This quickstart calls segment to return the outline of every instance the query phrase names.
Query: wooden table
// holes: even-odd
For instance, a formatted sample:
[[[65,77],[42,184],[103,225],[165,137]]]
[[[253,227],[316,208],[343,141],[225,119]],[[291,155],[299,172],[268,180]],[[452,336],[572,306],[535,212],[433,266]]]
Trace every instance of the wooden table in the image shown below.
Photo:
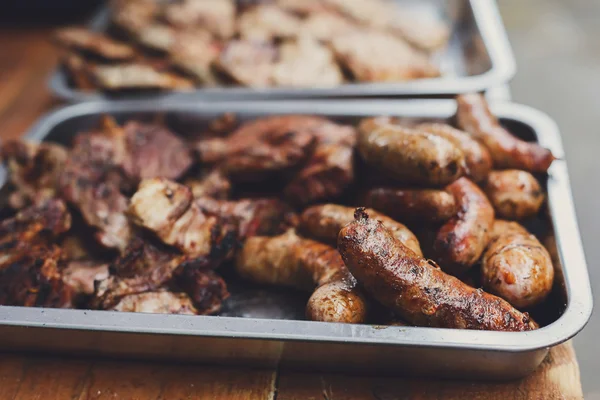
[[[347,376],[331,374],[302,373],[284,370],[260,370],[205,366],[186,366],[161,363],[113,361],[4,354],[0,354],[0,399],[183,399],[205,398],[214,399],[381,399],[483,399],[487,400],[528,399],[582,399],[579,370],[572,345],[567,343],[553,349],[540,368],[526,379],[508,383],[486,383]],[[56,64],[56,53],[48,41],[50,30],[0,30],[0,135],[2,139],[18,137],[26,131],[36,118],[58,103],[47,91],[47,77]]]

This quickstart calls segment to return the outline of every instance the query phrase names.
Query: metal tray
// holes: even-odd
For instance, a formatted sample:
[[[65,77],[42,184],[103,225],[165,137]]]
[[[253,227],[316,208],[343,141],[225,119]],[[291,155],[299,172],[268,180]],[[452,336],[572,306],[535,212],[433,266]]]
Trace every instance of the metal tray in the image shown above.
[[[553,121],[543,113],[522,105],[499,102],[493,104],[493,110],[514,133],[550,148],[559,159],[552,164],[547,181],[549,212],[538,231],[548,234],[554,231],[557,245],[548,249],[555,254],[556,280],[555,289],[546,307],[550,316],[543,323],[548,325],[533,332],[511,333],[412,327],[391,327],[326,323],[301,320],[307,295],[286,290],[275,291],[229,280],[232,297],[226,305],[223,316],[189,316],[14,307],[0,307],[0,348],[7,349],[194,361],[341,370],[385,374],[410,374],[478,379],[505,379],[522,377],[534,370],[546,355],[549,348],[572,337],[584,327],[592,311],[592,298],[588,274],[577,225],[559,132]],[[89,102],[66,107],[46,116],[27,134],[30,140],[46,140],[68,143],[74,132],[92,128],[106,112],[121,121],[130,118],[151,119],[161,114],[170,127],[180,133],[195,131],[210,118],[225,112],[235,112],[243,119],[272,114],[300,113],[324,115],[337,120],[352,122],[363,116],[386,115],[419,118],[449,118],[455,111],[455,102],[450,100],[340,101],[291,101],[283,102],[256,101],[248,102],[121,102]]]
[[[70,102],[75,102],[105,98],[117,99],[168,98],[202,98],[239,100],[243,98],[271,98],[352,97],[401,96],[405,97],[426,96],[443,96],[448,97],[460,93],[482,91],[491,87],[507,83],[514,75],[516,68],[514,58],[495,0],[395,0],[407,7],[417,8],[421,12],[442,14],[452,27],[452,35],[447,49],[434,56],[445,75],[439,78],[424,79],[395,83],[360,83],[346,84],[331,88],[274,88],[254,89],[243,87],[200,88],[191,92],[142,92],[110,95],[97,92],[85,92],[69,86],[67,75],[62,69],[57,70],[50,79],[50,87],[55,95]],[[109,26],[109,9],[103,9],[92,22],[90,28],[99,31],[106,31]]]

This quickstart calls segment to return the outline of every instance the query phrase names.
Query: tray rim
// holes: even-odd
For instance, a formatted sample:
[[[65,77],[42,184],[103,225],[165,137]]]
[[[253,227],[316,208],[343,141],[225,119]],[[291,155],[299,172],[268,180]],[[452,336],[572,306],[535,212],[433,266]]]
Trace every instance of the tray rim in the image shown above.
[[[253,98],[303,98],[393,96],[408,96],[433,95],[448,96],[462,93],[483,91],[491,87],[510,82],[516,72],[516,61],[497,4],[496,0],[465,0],[471,9],[477,26],[490,59],[491,68],[482,74],[458,77],[451,76],[436,78],[421,79],[396,83],[364,83],[344,84],[329,88],[257,88],[235,87],[200,88],[189,92],[137,93],[130,99],[190,99],[207,98],[230,99]],[[113,100],[99,91],[89,93],[69,87],[65,72],[59,67],[54,72],[47,83],[50,89],[57,97],[70,102],[76,102],[96,100],[122,101],[129,96],[117,97]],[[93,29],[97,28],[103,20],[108,20],[108,9],[103,7],[89,25]]]
[[[533,128],[541,144],[551,149],[558,158],[549,169],[548,192],[551,219],[557,240],[568,299],[567,307],[561,317],[550,325],[531,332],[496,332],[414,327],[389,327],[328,323],[308,321],[261,319],[212,316],[193,316],[129,313],[106,311],[36,308],[0,306],[0,326],[43,327],[48,328],[120,332],[289,341],[350,343],[377,345],[446,348],[511,352],[525,352],[550,347],[565,341],[576,335],[585,326],[591,315],[593,304],[590,282],[578,228],[558,126],[545,114],[530,107],[509,102],[492,102],[492,109],[499,117],[520,121]],[[207,102],[172,102],[150,103],[142,101],[98,102],[81,103],[60,108],[41,118],[25,137],[35,141],[43,140],[55,125],[70,118],[108,112],[151,112],[180,111],[223,112],[227,110],[235,112],[268,114],[307,113],[338,116],[393,115],[421,117],[448,117],[454,113],[457,104],[452,100],[412,100],[374,101],[350,100],[346,101],[300,101],[278,102],[271,101]],[[0,185],[4,184],[5,170],[1,167]]]

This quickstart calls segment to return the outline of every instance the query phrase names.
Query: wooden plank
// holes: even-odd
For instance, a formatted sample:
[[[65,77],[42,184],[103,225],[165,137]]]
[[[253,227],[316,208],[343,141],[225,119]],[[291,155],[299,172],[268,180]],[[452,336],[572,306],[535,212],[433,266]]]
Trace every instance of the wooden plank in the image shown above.
[[[520,400],[583,399],[578,366],[572,344],[568,342],[551,350],[548,357],[534,373],[525,379],[513,382],[497,383],[434,380],[348,376],[333,374],[316,374],[285,371],[280,371],[277,400],[324,399],[328,400],[397,399],[431,400],[436,399],[459,400],[467,399],[482,400]]]

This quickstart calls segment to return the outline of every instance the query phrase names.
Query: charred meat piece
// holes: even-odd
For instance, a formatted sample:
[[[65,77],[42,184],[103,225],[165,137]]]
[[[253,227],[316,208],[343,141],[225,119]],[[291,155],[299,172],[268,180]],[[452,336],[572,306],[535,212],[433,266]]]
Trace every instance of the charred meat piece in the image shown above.
[[[289,202],[296,204],[307,204],[334,199],[341,195],[354,179],[354,151],[357,133],[353,127],[336,124],[325,120],[321,125],[313,131],[317,141],[316,147],[306,164],[288,184],[284,189],[284,193]]]
[[[316,40],[308,37],[304,37],[286,42],[281,45],[279,51],[279,58],[273,68],[273,83],[278,86],[301,87],[326,87],[338,85],[342,83],[343,79],[342,73],[336,62],[333,54],[331,50],[317,42]]]
[[[129,64],[109,65],[96,65],[91,68],[91,74],[96,82],[102,89],[110,91],[133,89],[177,89],[179,90],[190,89],[194,86],[190,81],[186,79],[167,72],[161,72],[150,65],[139,63],[127,63]]]
[[[314,130],[328,120],[317,117],[291,115],[261,118],[244,124],[228,138],[228,154],[223,163],[223,170],[235,181],[259,181],[290,169],[307,159],[315,144],[315,137]]]
[[[251,199],[242,199],[235,201],[225,201],[208,198],[201,198],[196,201],[203,212],[229,221],[238,228],[238,239],[243,242],[250,237],[255,236],[268,236],[281,233],[284,229],[292,214],[291,208],[280,200],[275,198]]]
[[[196,314],[205,315],[215,314],[220,311],[223,300],[227,299],[229,296],[225,282],[218,274],[211,270],[200,268],[193,264],[186,264],[181,268],[176,271],[174,285],[179,289],[183,290],[191,299],[197,310]]]
[[[232,40],[227,43],[215,64],[217,68],[229,77],[236,83],[246,86],[253,87],[266,87],[272,85],[273,66],[277,58],[277,50],[272,44],[264,42],[259,42],[244,40]]]
[[[315,290],[306,308],[307,317],[313,320],[331,322],[360,323],[366,320],[366,301],[356,286],[356,282],[345,266],[338,252],[332,247],[307,239],[302,239],[291,230],[284,234],[274,237],[255,237],[248,239],[242,251],[238,256],[236,262],[236,269],[241,276],[256,283],[296,287],[302,289]]]
[[[175,293],[164,291],[149,292],[138,294],[129,295],[122,298],[111,310],[125,312],[154,313],[169,314],[195,315],[199,313],[194,306],[189,296],[184,293]]]
[[[12,140],[4,143],[0,148],[0,156],[6,164],[8,169],[10,182],[14,185],[16,191],[10,196],[9,203],[12,208],[19,209],[28,205],[42,203],[56,196],[59,176],[67,160],[67,150],[60,145],[51,143],[35,143],[18,140]]]
[[[431,63],[427,56],[414,49],[407,43],[389,33],[371,30],[356,30],[351,33],[337,37],[332,42],[332,48],[341,64],[359,81],[370,82],[395,82],[423,78],[436,77],[440,75],[439,69]]]
[[[130,46],[124,43],[117,42],[100,33],[96,33],[84,28],[71,27],[62,29],[56,32],[55,39],[59,44],[69,49],[77,50],[110,61],[123,61],[133,59],[136,55],[135,50]]]
[[[193,159],[186,143],[167,129],[159,125],[130,121],[124,125],[123,130],[125,149],[125,155],[119,163],[128,178],[136,182],[146,178],[161,177],[169,179],[176,179],[182,176],[193,164]]]
[[[309,15],[302,23],[301,33],[311,36],[318,40],[325,42],[330,42],[336,38],[352,32],[357,29],[357,26],[347,19],[337,13],[329,12],[320,12]]]
[[[75,294],[90,296],[94,294],[94,289],[95,281],[101,281],[107,279],[109,276],[109,264],[90,260],[77,260],[75,261],[70,261],[61,273],[63,282],[72,289]]]
[[[224,223],[219,218],[206,214],[194,201],[193,194],[189,188],[175,182],[160,178],[142,180],[137,192],[132,197],[129,211],[134,223],[151,231],[166,244],[176,247],[189,257],[197,258],[199,262],[208,267],[216,267],[230,252],[236,243],[236,233],[234,227]]]
[[[235,13],[236,9],[234,0],[180,0],[166,5],[164,12],[164,17],[168,23],[179,28],[191,28],[201,26],[216,37],[222,39],[227,39],[233,36],[235,31]]]
[[[224,160],[227,156],[229,149],[228,141],[225,139],[216,137],[214,138],[204,138],[197,141],[194,146],[198,154],[200,159],[203,164],[215,164]]]
[[[207,197],[219,200],[225,200],[229,198],[232,189],[232,185],[228,178],[218,169],[211,170],[213,171],[203,173],[197,178],[192,178],[185,181],[185,185],[191,189],[194,198],[203,198]]]
[[[242,39],[253,41],[262,41],[267,42],[277,38],[290,38],[296,36],[300,29],[301,25],[299,19],[293,15],[274,5],[264,4],[252,8],[241,15],[238,21],[238,30]]]
[[[218,83],[217,78],[212,69],[212,65],[217,59],[220,53],[220,46],[212,39],[208,33],[202,31],[191,33],[181,33],[177,35],[174,42],[169,49],[169,58],[172,64],[180,70],[190,76],[197,82],[207,86],[213,86]]]
[[[355,221],[345,226],[340,232],[338,239],[338,248],[347,267],[360,284],[380,303],[390,308],[408,322],[420,326],[425,326],[464,329],[507,331],[527,331],[536,329],[537,325],[529,317],[527,313],[521,313],[502,299],[466,285],[458,279],[444,273],[432,262],[417,256],[394,237],[381,222],[369,218],[365,212],[359,209]]]

